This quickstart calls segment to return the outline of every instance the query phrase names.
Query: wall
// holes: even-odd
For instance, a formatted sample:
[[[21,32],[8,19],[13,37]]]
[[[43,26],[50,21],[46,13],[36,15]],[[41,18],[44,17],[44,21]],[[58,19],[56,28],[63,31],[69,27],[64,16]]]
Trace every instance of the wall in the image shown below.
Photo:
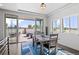
[[[4,38],[4,29],[3,25],[4,27],[4,21],[3,23],[4,19],[3,21],[4,17],[3,11],[0,11],[0,40]]]
[[[78,17],[78,33],[77,34],[73,33],[59,33],[59,39],[58,43],[62,44],[63,45],[67,46],[74,49],[79,50],[79,4],[70,4],[66,6],[65,6],[62,8],[58,10],[53,11],[50,15],[49,13],[49,18],[47,19],[51,21],[48,22],[49,26],[48,24],[49,30],[49,35],[52,31],[52,20],[54,19],[58,19],[62,20],[62,17],[67,16],[73,15],[77,15]],[[62,31],[62,28],[61,29]]]

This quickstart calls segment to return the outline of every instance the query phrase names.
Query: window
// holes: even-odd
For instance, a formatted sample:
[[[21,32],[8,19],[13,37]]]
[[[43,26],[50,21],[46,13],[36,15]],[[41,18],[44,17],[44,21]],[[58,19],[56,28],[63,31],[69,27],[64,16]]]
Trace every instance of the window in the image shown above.
[[[77,32],[77,16],[71,16],[70,19],[70,32]]]
[[[53,20],[53,33],[59,33],[60,31],[60,20],[59,19],[57,20]]]
[[[70,28],[69,23],[69,18],[68,17],[64,17],[63,20],[63,25],[64,29],[63,27],[63,32],[69,32],[69,26]]]
[[[77,16],[72,16],[68,17],[64,17],[63,20],[63,32],[77,32]]]

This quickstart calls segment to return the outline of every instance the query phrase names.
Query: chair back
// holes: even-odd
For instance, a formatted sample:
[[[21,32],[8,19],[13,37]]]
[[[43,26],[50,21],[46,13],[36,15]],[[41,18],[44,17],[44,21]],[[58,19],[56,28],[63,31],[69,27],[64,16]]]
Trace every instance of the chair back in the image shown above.
[[[50,34],[50,38],[54,37],[58,38],[58,34]]]
[[[58,38],[58,34],[50,34],[50,43],[49,41],[50,47],[52,46],[56,46],[57,44]]]

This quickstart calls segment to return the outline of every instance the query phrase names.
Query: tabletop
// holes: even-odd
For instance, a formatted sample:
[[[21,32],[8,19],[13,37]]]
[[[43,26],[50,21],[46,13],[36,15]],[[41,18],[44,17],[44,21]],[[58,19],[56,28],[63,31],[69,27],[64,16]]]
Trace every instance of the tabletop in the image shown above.
[[[50,36],[46,36],[36,35],[36,42],[41,42],[50,41],[56,39],[56,37],[52,37],[52,39],[50,39]]]

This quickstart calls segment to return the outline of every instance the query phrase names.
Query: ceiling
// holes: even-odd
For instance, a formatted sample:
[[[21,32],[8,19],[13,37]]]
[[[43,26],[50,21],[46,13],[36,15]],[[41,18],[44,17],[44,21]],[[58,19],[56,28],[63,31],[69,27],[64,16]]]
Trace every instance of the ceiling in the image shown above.
[[[14,11],[18,11],[18,10],[31,12],[43,14],[47,14],[53,11],[66,5],[68,3],[46,3],[46,7],[43,11],[40,7],[41,3],[1,3],[0,6],[0,8],[6,9]]]

